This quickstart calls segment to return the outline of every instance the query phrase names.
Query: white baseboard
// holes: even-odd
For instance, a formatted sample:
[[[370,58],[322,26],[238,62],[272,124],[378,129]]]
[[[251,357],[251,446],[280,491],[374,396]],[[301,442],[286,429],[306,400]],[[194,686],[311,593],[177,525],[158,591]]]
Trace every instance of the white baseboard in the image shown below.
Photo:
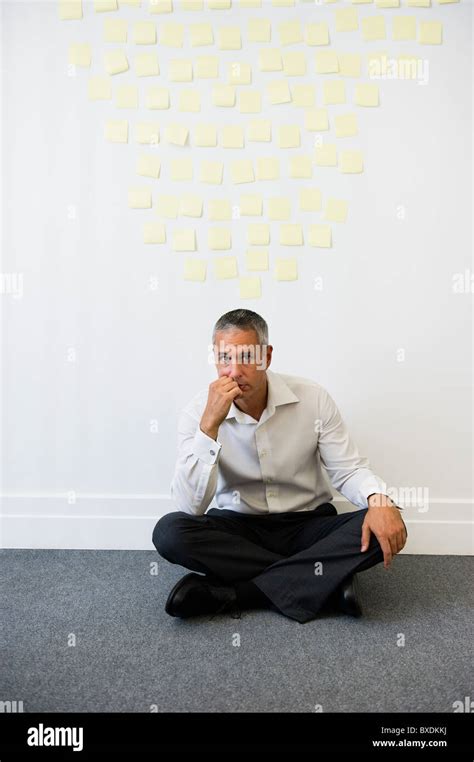
[[[0,523],[0,547],[32,549],[83,549],[154,550],[151,538],[156,521],[174,508],[168,495],[56,494],[17,494],[3,495]],[[405,508],[403,515],[408,531],[408,541],[402,553],[437,555],[474,555],[474,541],[473,502],[468,500],[432,499],[427,510]],[[356,507],[337,497],[333,501],[340,513]]]

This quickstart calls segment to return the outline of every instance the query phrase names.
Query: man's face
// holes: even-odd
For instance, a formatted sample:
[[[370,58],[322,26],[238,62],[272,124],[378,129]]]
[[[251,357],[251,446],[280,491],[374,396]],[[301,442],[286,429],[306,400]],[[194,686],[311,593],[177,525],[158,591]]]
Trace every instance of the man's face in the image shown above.
[[[236,399],[245,400],[258,396],[258,392],[266,386],[266,378],[265,369],[270,365],[271,359],[272,347],[259,344],[256,332],[252,330],[245,330],[233,329],[216,333],[214,348],[217,372],[219,377],[228,376],[236,381],[241,389],[241,395]]]

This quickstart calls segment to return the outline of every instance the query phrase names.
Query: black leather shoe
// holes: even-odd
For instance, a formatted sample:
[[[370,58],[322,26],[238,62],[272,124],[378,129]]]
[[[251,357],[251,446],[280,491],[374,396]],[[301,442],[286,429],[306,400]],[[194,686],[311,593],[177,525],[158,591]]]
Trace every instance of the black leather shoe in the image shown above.
[[[188,573],[172,589],[166,602],[165,611],[171,616],[184,618],[206,614],[217,614],[232,609],[236,606],[236,592],[233,587],[221,584],[207,576],[194,573]]]
[[[355,617],[359,617],[363,614],[359,600],[359,586],[356,573],[346,579],[345,579],[338,589],[337,596],[339,610],[348,615]]]

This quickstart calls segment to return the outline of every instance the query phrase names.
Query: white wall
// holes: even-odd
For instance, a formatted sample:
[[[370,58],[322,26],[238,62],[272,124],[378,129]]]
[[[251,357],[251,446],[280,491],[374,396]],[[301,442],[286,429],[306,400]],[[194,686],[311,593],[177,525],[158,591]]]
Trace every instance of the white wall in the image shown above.
[[[68,76],[67,53],[70,42],[89,41],[95,54],[91,73],[101,73],[103,16],[85,6],[82,22],[60,22],[55,3],[2,3],[3,168],[3,273],[22,274],[22,295],[2,294],[3,321],[2,366],[2,542],[5,547],[151,548],[151,531],[157,518],[172,508],[168,493],[175,455],[175,431],[178,412],[192,395],[216,376],[206,357],[211,328],[219,314],[240,305],[259,311],[270,324],[275,370],[315,378],[333,394],[361,450],[391,488],[418,490],[429,502],[406,509],[409,534],[408,553],[472,553],[472,358],[471,293],[453,294],[453,275],[472,268],[472,3],[393,11],[444,21],[444,45],[366,44],[354,33],[336,46],[338,50],[416,52],[429,60],[429,81],[379,81],[382,103],[379,109],[358,109],[361,134],[346,145],[364,150],[365,173],[342,176],[335,168],[315,168],[313,182],[325,195],[350,199],[348,221],[333,225],[335,244],[330,252],[305,247],[298,252],[299,281],[274,283],[271,272],[262,274],[262,299],[240,301],[236,281],[192,283],[181,280],[183,255],[141,243],[141,225],[150,213],[127,209],[127,187],[143,183],[134,174],[138,145],[111,145],[102,139],[105,118],[119,118],[112,104],[87,101],[87,71]],[[259,13],[277,23],[297,13],[304,20],[327,19],[332,29],[333,7],[264,8]],[[240,192],[257,192],[254,186],[224,186],[203,193],[238,200]],[[263,195],[293,195],[298,181],[284,179],[280,185],[265,184]],[[242,263],[246,246],[243,225],[233,225],[234,252]],[[139,111],[139,117],[178,122],[167,113]],[[150,18],[145,10],[125,8],[120,12],[131,19]],[[223,10],[209,17],[218,25],[235,21]],[[206,245],[206,217],[198,223],[198,239]],[[270,256],[290,254],[272,242]],[[184,115],[191,123],[216,116]],[[220,123],[231,122],[236,113],[219,114]],[[314,290],[315,277],[323,276],[323,291]],[[353,110],[350,105],[333,107],[335,114]],[[314,135],[306,132],[304,147],[311,147]],[[203,20],[187,12],[184,23]],[[295,122],[295,111],[277,117]],[[361,17],[378,9],[360,6]],[[405,349],[405,362],[397,362],[398,349]]]

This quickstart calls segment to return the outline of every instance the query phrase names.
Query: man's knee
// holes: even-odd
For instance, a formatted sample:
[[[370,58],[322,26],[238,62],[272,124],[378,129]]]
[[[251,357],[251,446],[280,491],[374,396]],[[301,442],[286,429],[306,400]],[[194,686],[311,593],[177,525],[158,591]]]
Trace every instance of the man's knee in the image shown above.
[[[159,554],[165,558],[169,559],[176,555],[176,553],[184,544],[186,540],[185,530],[194,523],[196,518],[182,511],[176,511],[166,514],[160,518],[154,527],[152,539],[155,546]]]

